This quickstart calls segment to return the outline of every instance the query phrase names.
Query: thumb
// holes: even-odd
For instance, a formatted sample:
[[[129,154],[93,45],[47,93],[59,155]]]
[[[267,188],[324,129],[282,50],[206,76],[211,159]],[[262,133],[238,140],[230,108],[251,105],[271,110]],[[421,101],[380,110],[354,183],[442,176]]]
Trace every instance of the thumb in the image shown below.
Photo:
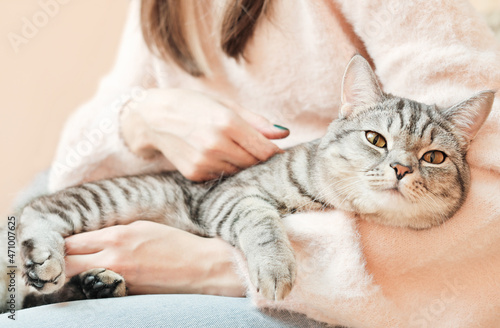
[[[238,114],[254,128],[262,134],[269,139],[282,139],[287,137],[290,133],[289,129],[285,127],[275,124],[271,123],[269,120],[262,116],[254,113],[250,111],[243,109],[238,110]]]

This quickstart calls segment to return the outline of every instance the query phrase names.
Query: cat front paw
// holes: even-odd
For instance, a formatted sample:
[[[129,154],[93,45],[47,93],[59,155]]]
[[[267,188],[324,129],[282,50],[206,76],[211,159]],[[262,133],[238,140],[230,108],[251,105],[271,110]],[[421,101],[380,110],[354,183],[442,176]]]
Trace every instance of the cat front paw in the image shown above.
[[[250,279],[259,292],[266,298],[270,300],[283,300],[291,292],[296,275],[296,263],[293,252],[289,246],[282,245],[257,256],[249,261]]]
[[[127,290],[124,278],[120,275],[110,270],[102,268],[97,269],[92,269],[84,272],[79,275],[79,278],[81,282],[82,291],[88,299],[105,298],[127,296]]]
[[[21,242],[21,251],[23,262],[23,277],[25,278],[26,284],[31,286],[41,293],[45,294],[54,292],[63,286],[65,281],[65,275],[64,271],[65,265],[63,252],[46,246],[42,246],[42,243],[34,239],[27,239]]]

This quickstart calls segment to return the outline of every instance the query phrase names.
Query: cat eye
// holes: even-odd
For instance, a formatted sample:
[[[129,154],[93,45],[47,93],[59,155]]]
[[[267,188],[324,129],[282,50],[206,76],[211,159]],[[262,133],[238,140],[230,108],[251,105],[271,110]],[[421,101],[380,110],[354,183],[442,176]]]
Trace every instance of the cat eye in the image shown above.
[[[367,140],[372,144],[378,147],[382,148],[386,147],[386,141],[384,137],[383,136],[376,132],[371,131],[367,131],[365,135]]]
[[[440,151],[434,150],[433,151],[429,151],[424,154],[422,158],[425,161],[432,164],[439,164],[443,163],[446,158],[446,154]]]

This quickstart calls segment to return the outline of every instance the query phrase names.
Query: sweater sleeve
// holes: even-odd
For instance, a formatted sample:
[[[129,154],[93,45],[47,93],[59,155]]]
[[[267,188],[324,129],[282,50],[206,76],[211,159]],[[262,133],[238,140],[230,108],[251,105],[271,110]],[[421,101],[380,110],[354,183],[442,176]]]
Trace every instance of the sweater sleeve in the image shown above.
[[[354,0],[335,0],[341,11],[356,34],[362,41],[376,69],[376,73],[385,91],[427,103],[448,106],[465,99],[482,90],[500,90],[500,46],[493,33],[467,0],[450,1],[444,0],[416,1]],[[468,156],[469,165],[500,172],[500,93],[497,94],[492,113],[471,146]]]
[[[73,185],[89,181],[116,176],[155,172],[165,169],[171,169],[166,159],[144,160],[131,153],[124,144],[120,136],[119,117],[121,108],[130,100],[139,100],[144,94],[144,90],[155,86],[154,72],[152,68],[152,55],[149,51],[143,39],[140,24],[140,0],[133,0],[130,5],[129,12],[115,64],[110,73],[101,80],[97,92],[92,99],[78,108],[66,122],[51,169],[49,181],[49,188],[51,192]]]

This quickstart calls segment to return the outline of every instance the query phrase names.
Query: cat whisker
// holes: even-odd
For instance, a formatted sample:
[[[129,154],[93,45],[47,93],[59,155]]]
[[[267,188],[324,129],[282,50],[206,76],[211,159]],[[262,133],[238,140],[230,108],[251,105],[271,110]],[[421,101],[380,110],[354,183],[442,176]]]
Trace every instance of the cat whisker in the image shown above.
[[[354,193],[356,192],[356,188],[354,188],[358,185],[355,183],[351,183],[350,185],[346,186],[343,190],[339,192],[339,194],[346,193],[346,194],[343,198],[343,199],[338,206],[340,209],[346,200],[351,198]],[[357,182],[361,183],[360,181]]]
[[[317,196],[313,200],[317,200],[323,197],[328,194],[324,194],[329,190],[334,189],[337,191],[337,186],[342,185],[346,183],[354,180],[358,181],[359,179],[358,177],[354,176],[355,177],[350,177],[344,178],[341,180],[333,181],[321,189],[317,192]]]

